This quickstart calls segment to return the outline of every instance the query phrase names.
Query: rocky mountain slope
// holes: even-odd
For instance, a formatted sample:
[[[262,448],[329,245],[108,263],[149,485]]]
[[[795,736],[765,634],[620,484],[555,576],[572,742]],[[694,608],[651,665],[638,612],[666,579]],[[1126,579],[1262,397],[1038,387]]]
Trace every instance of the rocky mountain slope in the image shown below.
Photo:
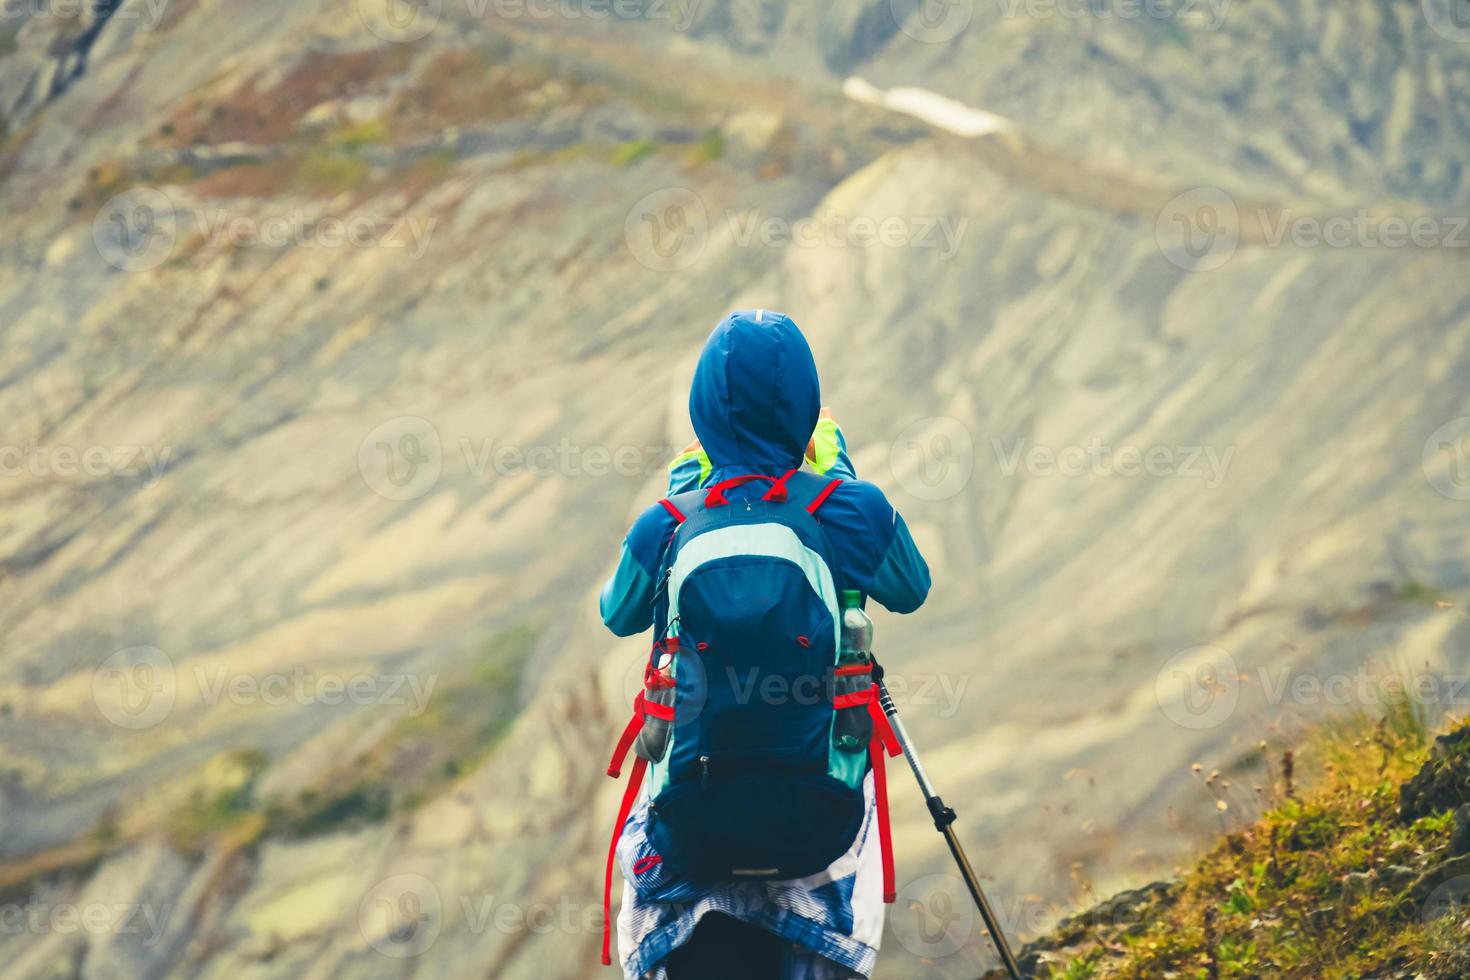
[[[0,488],[0,888],[46,909],[126,907],[135,918],[91,929],[41,924],[0,934],[0,976],[595,976],[598,869],[618,790],[600,774],[636,679],[643,641],[612,642],[595,620],[593,597],[630,515],[659,493],[662,461],[689,437],[681,390],[707,326],[737,304],[787,309],[807,331],[860,468],[901,507],[935,568],[934,600],[916,617],[881,617],[877,634],[906,715],[1016,933],[1040,934],[1086,892],[1151,879],[1210,835],[1254,813],[1258,745],[1325,711],[1373,710],[1387,663],[1436,682],[1431,708],[1463,711],[1467,513],[1461,460],[1470,294],[1460,239],[1466,53],[1409,3],[1239,5],[1220,20],[973,13],[958,32],[901,3],[640,5],[640,17],[535,16],[448,2],[436,24],[386,4],[123,0],[72,18],[24,12],[0,25],[0,417],[5,420]],[[972,977],[989,965],[974,923],[942,914],[957,883],[916,799],[903,788],[894,800],[902,892],[878,975]],[[849,74],[883,85],[922,85],[1014,120],[1007,135],[968,141],[843,97]],[[1380,240],[1386,219],[1433,222],[1419,247],[1315,244],[1302,228],[1359,210]],[[1233,790],[1190,776],[1193,762],[1228,774]]]

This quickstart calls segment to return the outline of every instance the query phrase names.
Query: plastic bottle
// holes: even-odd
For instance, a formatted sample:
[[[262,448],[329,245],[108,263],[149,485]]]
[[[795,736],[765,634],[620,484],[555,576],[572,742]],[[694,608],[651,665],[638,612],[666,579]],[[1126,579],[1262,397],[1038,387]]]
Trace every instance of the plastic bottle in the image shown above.
[[[861,606],[862,592],[854,590],[844,590],[840,595],[842,626],[839,653],[839,660],[841,664],[866,663],[870,660],[874,625]]]
[[[854,590],[844,590],[840,596],[841,629],[838,662],[839,667],[871,663],[873,623],[861,607],[862,593]],[[865,751],[872,736],[872,721],[865,703],[837,710],[833,730],[833,744],[840,750],[853,753]],[[858,692],[872,686],[871,674],[859,673],[836,677],[833,693],[838,696]]]
[[[679,640],[677,636],[670,636],[655,645],[645,672],[645,698],[653,703],[665,706],[673,706],[675,701],[674,670],[673,662],[679,651]],[[636,751],[643,758],[652,762],[661,762],[668,747],[672,727],[671,722],[650,715],[645,717],[643,726],[637,738]]]

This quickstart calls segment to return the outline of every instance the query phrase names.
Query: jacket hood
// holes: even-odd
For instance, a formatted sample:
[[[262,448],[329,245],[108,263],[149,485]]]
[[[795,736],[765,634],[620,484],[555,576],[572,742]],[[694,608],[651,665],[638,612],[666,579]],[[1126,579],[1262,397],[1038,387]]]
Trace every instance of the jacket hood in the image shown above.
[[[693,427],[715,470],[733,468],[776,475],[799,465],[818,419],[821,404],[818,376],[811,349],[795,323],[786,315],[767,310],[737,310],[720,322],[709,337],[699,358],[691,387],[689,407]]]

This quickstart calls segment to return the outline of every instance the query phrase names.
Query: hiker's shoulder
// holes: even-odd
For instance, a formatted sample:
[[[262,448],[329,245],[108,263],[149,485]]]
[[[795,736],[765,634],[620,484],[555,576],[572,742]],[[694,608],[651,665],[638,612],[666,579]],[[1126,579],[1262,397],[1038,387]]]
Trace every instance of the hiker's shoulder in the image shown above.
[[[676,523],[673,513],[662,499],[650,504],[641,511],[635,519],[628,533],[629,546],[635,547],[644,543],[659,546],[673,529]]]
[[[882,489],[868,480],[842,480],[833,490],[826,505],[841,510],[850,510],[870,519],[880,519],[886,522],[891,522],[894,509]]]

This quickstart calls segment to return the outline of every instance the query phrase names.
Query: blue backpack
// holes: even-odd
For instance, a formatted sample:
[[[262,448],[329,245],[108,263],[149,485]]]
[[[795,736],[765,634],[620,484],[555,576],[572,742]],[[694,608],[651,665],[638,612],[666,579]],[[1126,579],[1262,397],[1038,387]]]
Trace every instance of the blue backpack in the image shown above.
[[[637,756],[612,836],[605,877],[603,963],[610,963],[610,895],[617,845],[646,773],[649,779],[648,840],[652,847],[631,868],[640,894],[670,883],[750,879],[787,880],[817,874],[850,849],[865,819],[863,781],[873,768],[886,901],[893,901],[893,868],[882,751],[900,751],[878,703],[869,664],[839,665],[840,616],[831,553],[817,512],[841,482],[790,469],[784,476],[745,475],[659,501],[677,523],[663,556],[653,612],[657,634],[631,719],[619,741],[607,773],[617,778],[629,750],[636,744]],[[755,480],[772,484],[760,498],[729,500],[727,491]],[[839,729],[863,732],[860,740],[836,738]]]

